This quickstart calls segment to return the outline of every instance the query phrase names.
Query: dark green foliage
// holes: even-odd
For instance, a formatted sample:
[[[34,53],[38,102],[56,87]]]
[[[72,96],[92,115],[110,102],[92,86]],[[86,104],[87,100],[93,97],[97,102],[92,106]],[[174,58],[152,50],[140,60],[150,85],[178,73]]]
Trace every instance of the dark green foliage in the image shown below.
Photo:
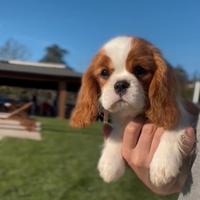
[[[46,48],[46,52],[44,56],[40,61],[40,62],[44,62],[55,63],[66,64],[64,60],[65,55],[68,54],[68,51],[60,47],[56,44],[52,44],[54,45],[49,46]]]
[[[182,96],[186,99],[191,101],[192,100],[193,92],[194,88],[189,86],[193,83],[193,80],[190,81],[188,75],[186,71],[181,65],[177,65],[174,69],[174,70],[176,77],[178,85],[178,88]]]

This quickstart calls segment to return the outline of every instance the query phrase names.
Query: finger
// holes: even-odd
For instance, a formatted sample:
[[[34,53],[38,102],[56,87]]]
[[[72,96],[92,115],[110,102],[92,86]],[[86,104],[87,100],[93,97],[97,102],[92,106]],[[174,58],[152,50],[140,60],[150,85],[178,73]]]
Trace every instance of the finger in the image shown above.
[[[189,127],[191,128],[187,128],[185,131],[185,134],[182,136],[181,141],[182,142],[181,145],[181,149],[184,156],[188,156],[191,152],[194,146],[196,139],[195,133],[193,128]]]
[[[133,148],[136,146],[140,133],[141,129],[142,129],[143,123],[137,122],[133,122],[133,121],[129,123],[125,129],[123,137],[123,141],[124,145],[128,146],[127,147],[132,149]]]
[[[144,153],[149,153],[151,146],[154,135],[155,132],[157,127],[153,124],[152,123],[148,123],[144,125],[141,132],[139,139],[135,148],[138,151],[140,151]]]
[[[131,122],[126,126],[123,137],[122,149],[122,153],[125,158],[126,159],[132,150],[136,145],[138,140],[141,129],[143,125],[143,123],[141,122],[137,122],[133,121]]]
[[[158,127],[160,128],[157,128],[154,134],[154,135],[151,146],[149,156],[149,161],[151,161],[155,152],[157,148],[160,143],[161,136],[163,135],[164,131],[164,129],[162,127]]]

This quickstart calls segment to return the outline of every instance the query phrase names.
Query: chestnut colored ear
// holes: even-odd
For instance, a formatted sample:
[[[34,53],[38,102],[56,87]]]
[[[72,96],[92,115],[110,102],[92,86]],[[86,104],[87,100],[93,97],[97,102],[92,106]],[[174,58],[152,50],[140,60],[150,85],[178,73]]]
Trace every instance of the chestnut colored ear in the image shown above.
[[[176,91],[177,93],[176,84],[176,80],[172,69],[166,62],[162,57],[159,51],[160,50],[154,49],[153,52],[154,60],[157,66],[154,76],[150,84],[148,95],[149,95],[149,109],[147,112],[147,117],[154,123],[159,126],[161,126],[167,129],[173,128],[178,123],[179,117],[179,111],[178,106],[176,100]]]
[[[98,89],[98,85],[95,78],[92,74],[91,71],[91,67],[90,67],[83,76],[82,81],[82,85],[80,90],[79,93],[75,108],[74,109],[71,115],[70,121],[70,125],[73,127],[85,127],[88,125],[89,125],[96,120],[98,109],[98,95],[97,97]]]

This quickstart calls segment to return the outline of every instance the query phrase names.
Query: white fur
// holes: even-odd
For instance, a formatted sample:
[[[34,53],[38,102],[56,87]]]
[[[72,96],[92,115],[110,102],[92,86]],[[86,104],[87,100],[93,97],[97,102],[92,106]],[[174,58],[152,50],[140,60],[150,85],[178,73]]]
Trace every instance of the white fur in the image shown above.
[[[142,86],[135,76],[134,76],[127,71],[125,69],[123,73],[113,73],[110,78],[107,82],[102,89],[102,94],[100,98],[101,103],[104,108],[105,109],[111,112],[123,112],[128,110],[131,111],[131,115],[132,115],[136,116],[137,114],[142,112],[145,105],[145,96],[144,91]],[[121,97],[124,101],[125,102],[123,102],[115,103],[120,100],[120,96],[116,94],[114,90],[114,84],[120,80],[125,80],[129,82],[130,86],[127,91],[126,94]]]
[[[130,122],[131,117],[125,117],[120,122],[122,115],[115,114],[114,116],[113,114],[113,123],[114,125],[113,130],[110,135],[108,139],[105,141],[101,156],[98,163],[98,168],[100,175],[103,179],[104,181],[110,183],[108,182],[114,181],[121,177],[124,173],[125,169],[125,162],[122,157],[121,151],[122,141],[122,134],[125,127],[125,126],[129,120]]]
[[[154,155],[150,164],[150,179],[152,183],[158,187],[159,187],[168,183],[179,174],[183,159],[182,157],[183,153],[183,150],[181,149],[182,141],[182,136],[184,136],[185,132],[185,127],[188,127],[192,125],[195,120],[195,119],[192,115],[187,112],[181,103],[180,99],[177,99],[178,105],[181,113],[181,117],[178,124],[177,125],[173,130],[166,130],[161,138],[159,145]]]
[[[165,131],[162,137],[159,145],[156,151],[150,164],[150,179],[153,184],[159,187],[168,183],[179,174],[180,168],[182,164],[182,156],[180,147],[181,141],[181,136],[184,135],[184,129],[181,130],[167,131]]]
[[[125,168],[125,163],[121,155],[122,135],[124,128],[129,121],[143,111],[145,104],[145,94],[143,88],[141,84],[135,76],[126,70],[126,60],[129,53],[131,49],[133,38],[129,37],[118,37],[105,44],[103,48],[106,54],[111,60],[114,71],[109,79],[102,89],[102,94],[100,98],[100,102],[105,109],[113,113],[113,119],[114,129],[108,139],[106,140],[103,148],[101,157],[98,163],[98,169],[101,176],[105,182],[110,182],[116,180],[123,175]],[[114,87],[115,83],[121,80],[125,80],[129,82],[130,86],[125,94],[121,97],[115,92]],[[121,99],[120,98],[124,101],[121,102],[117,102]]]
[[[100,98],[100,100],[104,109],[111,111],[109,112],[114,112],[125,111],[130,110],[135,113],[135,115],[139,113],[143,110],[145,103],[145,97],[142,85],[140,83],[136,77],[132,74],[126,70],[126,61],[129,53],[131,49],[134,38],[125,36],[123,37],[118,37],[113,39],[107,43],[103,46],[105,53],[111,60],[114,71],[109,79],[102,89],[102,94]],[[121,81],[119,80],[126,80],[130,85],[127,92],[122,98],[125,101],[117,103],[120,99],[119,95],[116,94],[114,90],[114,85],[117,81]]]
[[[177,177],[180,171],[182,164],[182,153],[181,145],[182,141],[181,138],[185,131],[184,128],[191,124],[191,119],[189,114],[187,114],[188,120],[186,124],[179,124],[178,129],[170,130],[166,130],[163,134],[161,138],[160,143],[156,151],[150,164],[150,180],[155,186],[160,187],[170,182],[173,178]],[[109,182],[114,181],[121,177],[124,173],[125,169],[125,164],[121,156],[122,136],[124,128],[127,124],[132,118],[130,114],[121,113],[117,113],[117,118],[115,114],[113,121],[114,123],[114,129],[108,139],[106,140],[103,148],[101,157],[98,164],[98,169],[102,178],[105,182]]]
[[[130,51],[133,38],[129,37],[118,37],[105,44],[103,48],[107,56],[111,59],[114,71],[109,79],[102,89],[102,94],[100,98],[101,103],[105,110],[109,110],[113,115],[113,119],[114,129],[108,139],[106,140],[103,148],[101,157],[98,164],[98,168],[100,175],[106,182],[110,182],[116,180],[123,175],[125,168],[125,164],[121,155],[122,135],[127,124],[131,120],[140,113],[143,113],[145,104],[145,93],[141,84],[135,76],[127,71],[125,65],[128,54]],[[160,143],[156,151],[150,164],[150,179],[153,184],[159,187],[170,182],[170,180],[178,175],[182,162],[182,157],[180,147],[181,141],[181,137],[184,133],[184,128],[190,124],[190,117],[188,112],[184,110],[183,106],[179,103],[182,118],[179,123],[176,129],[172,130],[166,130],[162,136]],[[123,102],[118,102],[120,98],[114,91],[114,84],[121,80],[126,80],[130,85],[126,93],[122,96]]]
[[[121,155],[121,141],[119,140],[114,140],[111,135],[105,142],[101,157],[98,163],[98,169],[100,173],[100,175],[103,179],[105,182],[109,182],[114,181],[121,177],[124,173],[125,169],[125,163]],[[110,134],[115,134],[114,132]]]
[[[129,52],[130,52],[133,39],[132,37],[128,37],[125,36],[121,37],[117,37],[111,40],[104,45],[103,48],[104,49],[106,54],[112,61],[113,65],[115,69],[115,71],[123,71],[125,68],[125,62],[127,58]]]

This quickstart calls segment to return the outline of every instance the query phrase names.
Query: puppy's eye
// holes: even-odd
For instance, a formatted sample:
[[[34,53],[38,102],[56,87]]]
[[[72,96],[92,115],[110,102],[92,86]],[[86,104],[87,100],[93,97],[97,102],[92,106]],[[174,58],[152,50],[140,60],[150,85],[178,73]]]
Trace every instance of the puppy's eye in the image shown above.
[[[136,67],[135,65],[133,72],[136,76],[140,77],[144,76],[147,72],[142,66],[138,65]]]
[[[108,70],[106,69],[102,69],[100,73],[100,76],[105,79],[107,79],[108,78],[110,74]]]

